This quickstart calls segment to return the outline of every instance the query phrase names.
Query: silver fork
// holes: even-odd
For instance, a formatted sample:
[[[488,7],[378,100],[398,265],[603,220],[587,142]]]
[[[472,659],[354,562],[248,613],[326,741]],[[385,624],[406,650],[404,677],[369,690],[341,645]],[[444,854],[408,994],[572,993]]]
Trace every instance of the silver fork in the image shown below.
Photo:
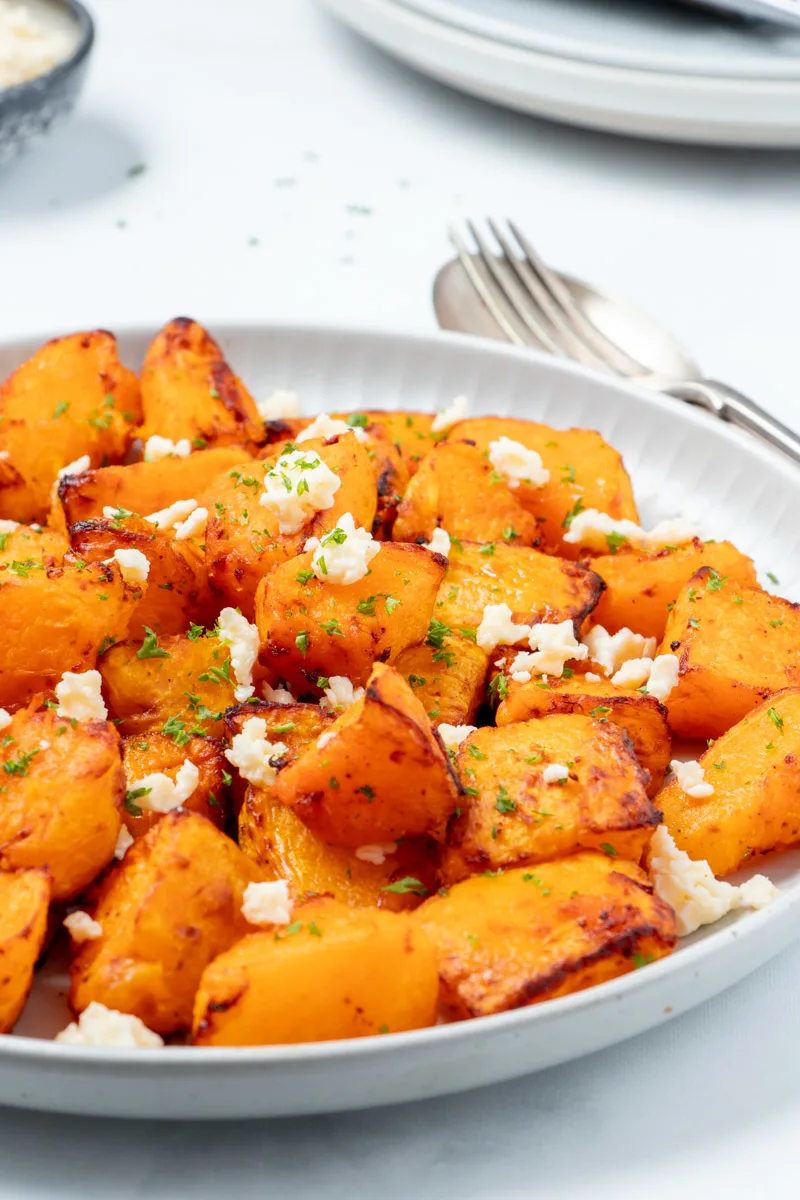
[[[593,369],[620,376],[692,404],[703,407],[721,419],[755,434],[800,463],[800,437],[748,398],[721,382],[703,378],[684,378],[661,375],[599,329],[576,300],[576,288],[545,264],[518,226],[508,219],[505,228],[490,218],[486,221],[494,242],[472,221],[465,222],[476,249],[471,251],[463,234],[453,225],[448,232],[465,273],[476,294],[507,339],[517,345],[537,348],[562,358],[571,359]],[[587,286],[580,289],[593,297],[593,308],[620,309],[618,302]],[[695,364],[664,330],[661,335],[673,361]]]

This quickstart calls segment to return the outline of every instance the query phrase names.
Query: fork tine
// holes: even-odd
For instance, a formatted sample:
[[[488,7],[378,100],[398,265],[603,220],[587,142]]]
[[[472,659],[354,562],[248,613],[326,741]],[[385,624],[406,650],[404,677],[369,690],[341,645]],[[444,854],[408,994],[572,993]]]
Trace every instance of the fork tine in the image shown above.
[[[525,255],[527,261],[555,303],[559,305],[571,323],[573,331],[582,341],[614,371],[625,376],[642,376],[649,373],[649,369],[624,351],[595,327],[576,304],[569,290],[558,275],[549,268],[538,255],[529,241],[512,220],[507,219],[508,226]]]
[[[482,261],[494,280],[503,298],[541,346],[550,353],[560,357],[567,356],[565,350],[554,338],[546,326],[536,319],[530,305],[520,298],[518,287],[513,274],[508,265],[498,259],[494,250],[488,243],[471,220],[467,220],[466,224],[476,244]]]
[[[491,315],[511,342],[515,345],[529,347],[531,343],[523,337],[513,323],[509,321],[494,291],[485,281],[473,261],[473,257],[454,226],[449,226],[448,235],[456,251],[462,266],[470,282]]]

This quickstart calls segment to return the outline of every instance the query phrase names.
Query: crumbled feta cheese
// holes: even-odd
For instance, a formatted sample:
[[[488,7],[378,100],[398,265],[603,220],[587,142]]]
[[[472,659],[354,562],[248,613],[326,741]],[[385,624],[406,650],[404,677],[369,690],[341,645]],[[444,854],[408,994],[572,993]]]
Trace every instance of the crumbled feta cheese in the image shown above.
[[[614,686],[630,688],[638,688],[646,684],[649,679],[654,660],[648,656],[627,660],[612,677],[611,682]]]
[[[531,631],[531,626],[523,624],[514,624],[510,607],[504,603],[484,606],[482,619],[476,634],[477,645],[490,653],[497,645],[514,645],[521,641],[527,640]]]
[[[331,743],[337,737],[337,731],[326,731],[318,737],[316,744],[317,748],[321,750]]]
[[[217,623],[220,644],[230,647],[230,660],[236,682],[234,694],[237,701],[242,704],[254,694],[253,677],[253,669],[258,657],[260,644],[258,628],[232,607],[226,607],[220,613]]]
[[[129,848],[133,845],[134,839],[128,830],[126,826],[123,825],[118,835],[114,852],[114,857],[121,861],[125,856]]]
[[[590,672],[586,672],[584,677],[587,682],[596,683],[602,682],[602,677],[594,673]]]
[[[148,522],[156,525],[159,530],[165,531],[173,528],[185,520],[199,505],[195,498],[183,501],[177,501],[165,509],[144,517]]]
[[[425,546],[429,551],[443,555],[448,558],[451,546],[451,540],[449,535],[442,527],[437,527],[433,532],[431,539]]]
[[[446,723],[442,723],[438,727],[437,731],[447,749],[451,750],[455,750],[459,747],[461,743],[470,733],[475,731],[476,727],[469,725],[454,725]]]
[[[684,851],[678,849],[666,826],[661,824],[651,840],[649,867],[656,894],[673,908],[676,915],[678,936],[686,936],[703,925],[713,923],[731,911],[740,908],[761,908],[773,901],[778,895],[778,889],[764,876],[758,875],[739,887],[717,880],[706,861],[692,861]]]
[[[541,487],[550,480],[550,471],[543,466],[541,456],[535,451],[514,440],[503,436],[489,443],[489,460],[493,468],[504,477],[510,489],[518,488],[521,482]]]
[[[431,428],[431,432],[441,432],[446,430],[456,423],[466,418],[468,414],[469,404],[467,396],[461,395],[455,398],[447,408],[438,412],[434,418]]]
[[[274,924],[290,924],[292,912],[292,900],[290,896],[287,882],[283,879],[272,882],[250,883],[245,889],[241,910],[242,914],[248,922],[255,925]]]
[[[499,669],[503,668],[506,664],[507,660],[507,656],[503,656],[495,660],[494,665],[495,668]]]
[[[50,748],[51,743],[45,739],[41,739],[39,743],[40,749],[45,750]]]
[[[625,627],[612,636],[603,626],[597,625],[590,629],[581,641],[587,647],[591,661],[599,666],[606,677],[616,673],[624,663],[631,659],[654,656],[657,644],[656,639],[637,634]]]
[[[649,533],[632,520],[612,517],[595,509],[587,509],[573,516],[569,529],[564,535],[564,541],[571,544],[577,544],[602,553],[613,547],[613,538],[620,539],[633,548],[656,551],[667,545],[682,545],[696,537],[697,531],[681,518],[674,518],[659,522]]]
[[[328,682],[329,686],[324,691],[324,697],[320,703],[323,708],[332,709],[343,709],[350,706],[364,695],[364,688],[354,688],[350,678],[342,676],[330,676]]]
[[[349,425],[344,420],[332,418],[323,412],[317,416],[314,421],[296,436],[295,441],[298,444],[308,440],[322,438],[328,441],[348,433],[353,433],[360,442],[365,442],[369,440],[369,435],[362,427]]]
[[[19,523],[15,521],[7,519],[0,519],[0,535],[9,534],[14,532],[19,527]],[[39,526],[39,531],[41,531],[41,526]],[[33,525],[31,528],[35,528]]]
[[[12,716],[5,708],[0,708],[0,732],[9,727],[12,721]]]
[[[306,541],[304,549],[313,552],[311,568],[317,578],[322,581],[340,585],[350,585],[365,577],[371,561],[380,551],[381,543],[374,540],[370,532],[355,525],[354,519],[350,513],[345,513],[339,519],[336,527],[321,538],[311,538]]]
[[[517,655],[514,665],[515,670],[522,671],[533,670],[540,674],[550,674],[561,677],[567,660],[583,660],[589,655],[587,647],[575,639],[573,622],[569,619],[558,623],[537,623],[531,627],[529,635],[529,644],[533,653],[529,655]]]
[[[237,769],[243,778],[256,786],[267,787],[273,782],[277,773],[277,768],[271,764],[271,760],[279,758],[289,750],[284,743],[270,743],[267,737],[267,723],[263,718],[251,717],[245,721],[241,732],[233,737],[231,746],[225,753],[226,757]]]
[[[95,940],[101,937],[103,933],[103,927],[85,911],[76,911],[71,913],[64,919],[63,924],[68,931],[73,942],[78,944],[91,940]]]
[[[94,1000],[84,1010],[76,1023],[71,1023],[53,1039],[59,1043],[80,1046],[126,1048],[156,1048],[164,1045],[163,1039],[157,1034],[148,1029],[138,1017],[110,1009]]]
[[[698,761],[692,760],[684,763],[674,758],[670,763],[670,768],[681,790],[689,797],[699,799],[707,797],[714,794],[714,786],[705,781],[704,769]]]
[[[673,654],[657,655],[654,661],[647,684],[648,693],[664,703],[678,683],[679,675],[679,659]]]
[[[558,763],[553,763],[544,767],[542,774],[542,779],[545,784],[550,784],[561,783],[569,778],[569,770],[565,765]]]
[[[144,462],[157,462],[169,457],[185,457],[191,454],[192,446],[188,438],[181,439],[176,442],[168,438],[157,435],[152,435],[147,440],[144,447]]]
[[[174,540],[183,540],[197,536],[202,536],[205,532],[209,514],[205,507],[198,507],[192,511],[186,520],[177,524],[174,529]]]
[[[255,401],[259,416],[263,421],[267,421],[298,417],[300,407],[298,394],[292,391],[277,389],[269,397]]]
[[[91,459],[89,455],[83,455],[74,461],[61,468],[57,473],[56,479],[60,480],[67,476],[72,476],[81,474],[91,468]]]
[[[2,450],[0,453],[0,462],[7,461],[10,457],[10,452],[6,450]]]
[[[281,456],[274,467],[267,472],[264,479],[264,490],[260,498],[260,504],[269,509],[277,516],[280,534],[290,534],[298,532],[316,512],[330,509],[334,502],[334,496],[341,486],[341,479],[312,451],[295,450]]]
[[[57,715],[70,720],[74,719],[79,721],[102,720],[107,719],[107,709],[101,694],[102,677],[97,670],[90,670],[81,673],[65,672],[55,688],[55,694],[58,702]]]
[[[104,561],[108,563],[117,562],[123,579],[126,583],[143,583],[147,581],[151,564],[145,554],[138,550],[121,548],[116,550],[110,559]]]
[[[129,790],[146,793],[136,797],[135,803],[144,811],[167,813],[179,807],[191,797],[199,782],[199,770],[191,760],[186,759],[178,771],[175,780],[163,772],[156,772],[129,782]]]
[[[295,699],[290,690],[284,687],[273,688],[270,684],[265,682],[262,686],[262,696],[269,702],[282,705],[287,705],[295,703]]]
[[[380,844],[366,845],[359,847],[355,850],[355,857],[361,861],[376,865],[382,865],[387,857],[395,853],[397,849],[397,845],[394,841],[388,843]]]

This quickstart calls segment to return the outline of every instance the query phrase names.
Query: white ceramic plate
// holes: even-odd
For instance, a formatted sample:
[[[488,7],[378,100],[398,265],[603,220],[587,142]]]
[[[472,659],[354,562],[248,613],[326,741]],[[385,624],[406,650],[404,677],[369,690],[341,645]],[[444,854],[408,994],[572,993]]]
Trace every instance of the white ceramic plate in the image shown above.
[[[488,100],[537,115],[614,132],[674,140],[727,145],[800,146],[800,30],[763,23],[739,24],[687,7],[620,0],[568,0],[421,0],[324,0],[328,7],[350,26],[388,52],[437,79]]]
[[[0,1103],[69,1113],[150,1118],[222,1118],[291,1115],[357,1108],[430,1097],[507,1079],[572,1059],[645,1031],[711,997],[767,961],[800,932],[800,850],[759,864],[781,887],[780,899],[759,913],[739,914],[684,941],[674,956],[589,991],[500,1016],[404,1034],[354,1041],[274,1048],[234,1049],[88,1050],[45,1041],[66,1023],[63,965],[56,960],[42,971],[16,1035],[0,1037]],[[211,326],[238,372],[259,396],[279,386],[298,390],[308,412],[370,406],[429,410],[446,406],[458,392],[472,397],[473,412],[526,416],[562,427],[574,425],[597,428],[623,452],[647,524],[679,512],[698,520],[707,536],[730,537],[754,557],[761,571],[777,571],[790,594],[797,594],[796,564],[800,562],[800,472],[758,444],[732,432],[703,413],[530,352],[452,335],[424,337],[259,325]],[[138,367],[153,330],[126,332],[119,338],[123,360]],[[44,337],[0,348],[0,379],[44,341]]]

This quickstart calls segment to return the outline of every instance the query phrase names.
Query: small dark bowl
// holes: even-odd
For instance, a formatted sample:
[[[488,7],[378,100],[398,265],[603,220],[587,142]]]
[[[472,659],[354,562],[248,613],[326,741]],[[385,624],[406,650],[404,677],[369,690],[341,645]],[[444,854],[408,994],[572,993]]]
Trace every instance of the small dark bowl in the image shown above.
[[[88,62],[94,39],[94,24],[88,12],[78,0],[57,0],[57,5],[71,16],[80,31],[79,40],[71,56],[42,75],[8,88],[0,88],[0,164],[9,159],[31,140],[40,136],[71,113],[84,83]]]

